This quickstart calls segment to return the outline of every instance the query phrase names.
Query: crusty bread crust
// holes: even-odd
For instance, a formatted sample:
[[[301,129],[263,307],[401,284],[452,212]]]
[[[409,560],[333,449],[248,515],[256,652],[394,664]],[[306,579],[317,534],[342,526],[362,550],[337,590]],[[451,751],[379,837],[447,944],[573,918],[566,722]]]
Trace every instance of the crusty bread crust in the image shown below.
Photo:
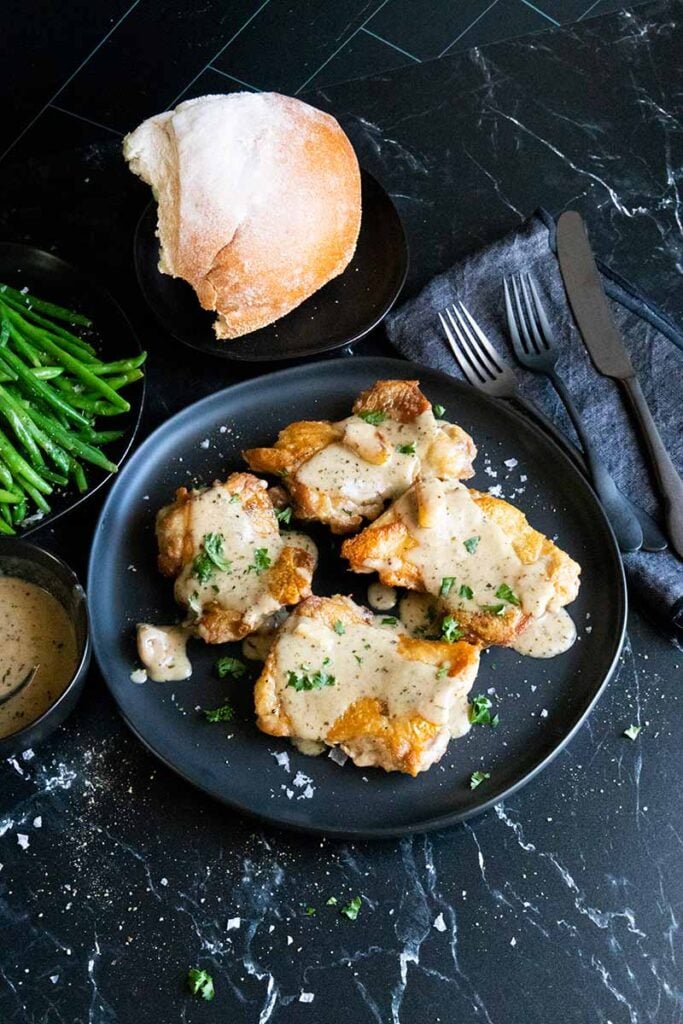
[[[158,205],[158,232],[161,244],[159,270],[191,283],[203,308],[219,313],[214,326],[218,338],[237,338],[281,318],[346,268],[354,253],[360,227],[361,191],[359,164],[348,138],[334,118],[294,98],[272,93],[235,93],[223,96],[206,96],[180,104],[175,110],[148,119],[124,139],[124,154],[132,170],[152,186]]]

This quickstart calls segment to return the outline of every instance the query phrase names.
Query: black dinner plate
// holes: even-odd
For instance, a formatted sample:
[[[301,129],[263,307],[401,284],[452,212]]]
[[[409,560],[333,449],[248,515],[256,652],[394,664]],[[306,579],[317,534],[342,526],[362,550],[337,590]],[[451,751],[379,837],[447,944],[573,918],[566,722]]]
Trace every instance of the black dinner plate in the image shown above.
[[[612,673],[623,642],[626,611],[625,580],[612,532],[592,491],[555,443],[521,415],[429,368],[394,359],[358,358],[297,367],[234,386],[196,403],[166,422],[137,449],[112,489],[99,522],[90,562],[89,595],[94,649],[103,674],[127,723],[149,749],[187,780],[231,807],[267,822],[304,831],[356,838],[384,837],[444,827],[486,809],[527,782],[563,748],[586,717]],[[474,436],[479,450],[473,487],[498,489],[527,512],[533,525],[552,537],[583,565],[581,592],[571,609],[580,637],[570,652],[551,660],[526,659],[507,649],[492,649],[484,655],[473,693],[490,693],[501,720],[498,729],[476,725],[465,738],[452,742],[441,762],[417,778],[335,763],[328,756],[306,757],[285,741],[261,734],[254,725],[251,679],[220,681],[212,668],[219,655],[240,653],[238,645],[207,646],[191,640],[192,679],[178,683],[132,683],[130,673],[136,667],[135,626],[138,621],[173,622],[179,618],[170,583],[155,570],[154,516],[179,484],[208,483],[243,465],[239,456],[243,448],[268,444],[292,418],[340,418],[347,415],[355,396],[377,378],[419,378],[426,395]],[[313,588],[317,594],[346,593],[363,602],[372,577],[353,576],[338,557],[340,540],[322,528],[309,529],[321,551]],[[228,698],[237,711],[233,722],[210,725],[196,709],[217,707]],[[469,776],[478,769],[490,772],[490,779],[472,791]]]
[[[339,348],[359,340],[381,321],[394,304],[403,286],[408,268],[407,242],[398,213],[386,191],[367,171],[361,171],[362,195],[362,222],[355,254],[345,271],[280,320],[238,339],[218,341],[212,329],[216,314],[202,310],[191,286],[182,280],[159,273],[159,243],[156,233],[157,218],[156,203],[151,203],[143,212],[135,233],[134,256],[137,277],[145,299],[161,324],[176,339],[208,354],[238,361],[277,361],[305,357]]]
[[[87,338],[105,362],[136,356],[141,350],[140,343],[122,309],[108,292],[71,264],[51,253],[21,243],[0,243],[0,282],[19,289],[26,288],[37,297],[85,314],[93,321],[93,327],[87,331]],[[131,446],[138,428],[144,400],[145,376],[140,380],[128,385],[122,393],[131,406],[129,411],[106,421],[99,420],[100,428],[124,431],[122,437],[102,448],[112,462],[120,466]],[[26,535],[56,519],[87,499],[111,477],[112,473],[87,463],[84,467],[89,487],[82,495],[73,483],[64,488],[58,488],[47,498],[52,511],[18,530],[22,535]]]

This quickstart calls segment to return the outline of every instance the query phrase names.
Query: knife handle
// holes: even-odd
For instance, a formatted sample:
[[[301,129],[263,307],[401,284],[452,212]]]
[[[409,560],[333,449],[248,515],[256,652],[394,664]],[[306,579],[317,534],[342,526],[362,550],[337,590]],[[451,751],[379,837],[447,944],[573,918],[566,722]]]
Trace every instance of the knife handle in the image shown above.
[[[636,376],[621,380],[640,427],[664,502],[665,520],[670,542],[679,557],[683,559],[683,483],[665,447]]]

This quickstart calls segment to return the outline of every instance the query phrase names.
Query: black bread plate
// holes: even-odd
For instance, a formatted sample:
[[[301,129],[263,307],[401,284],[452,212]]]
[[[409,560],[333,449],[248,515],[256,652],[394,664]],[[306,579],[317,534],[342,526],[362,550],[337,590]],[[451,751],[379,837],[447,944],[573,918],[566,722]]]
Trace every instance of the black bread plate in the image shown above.
[[[86,335],[104,361],[111,361],[135,356],[141,351],[141,346],[125,314],[109,293],[68,262],[52,254],[30,246],[16,243],[0,243],[0,282],[19,289],[26,288],[36,296],[85,314],[94,322]],[[125,387],[122,393],[132,407],[128,412],[108,419],[100,429],[122,430],[124,436],[102,448],[108,458],[118,466],[122,463],[134,440],[143,407],[145,377]],[[64,488],[57,488],[47,497],[52,510],[19,529],[20,535],[26,535],[54,520],[85,500],[107,481],[112,474],[87,463],[84,467],[89,487],[82,495],[73,483]]]
[[[159,244],[156,234],[157,214],[155,203],[151,203],[142,214],[135,233],[134,256],[137,277],[145,299],[165,330],[184,344],[215,356],[240,361],[275,361],[306,357],[336,349],[359,340],[381,321],[394,304],[404,283],[408,266],[407,242],[398,214],[388,194],[370,174],[362,170],[362,222],[355,255],[346,270],[286,316],[272,324],[235,340],[217,340],[213,328],[215,314],[202,309],[191,286],[184,281],[158,272]]]
[[[567,744],[586,717],[612,673],[622,645],[626,611],[624,578],[613,534],[590,487],[554,442],[523,416],[438,372],[401,360],[361,357],[296,367],[230,387],[199,402],[168,420],[134,452],[112,489],[102,513],[91,555],[88,588],[94,651],[108,685],[126,721],[147,747],[188,781],[233,808],[273,824],[314,833],[359,838],[386,837],[441,828],[487,809],[533,778]],[[549,661],[523,658],[510,649],[494,648],[485,653],[472,693],[489,694],[500,717],[500,727],[474,726],[465,738],[451,742],[441,762],[416,778],[346,764],[342,767],[327,756],[306,757],[287,742],[259,733],[254,723],[251,683],[258,667],[239,680],[219,680],[213,667],[219,655],[242,656],[238,645],[208,646],[193,640],[188,647],[195,671],[187,682],[134,684],[129,675],[136,666],[135,627],[138,621],[169,623],[179,620],[170,582],[156,571],[155,514],[180,484],[207,483],[245,465],[239,455],[244,448],[271,443],[296,409],[296,419],[345,417],[359,392],[381,378],[418,378],[427,396],[475,437],[479,452],[472,487],[498,489],[527,513],[533,526],[551,536],[583,566],[581,593],[570,609],[581,637],[570,651]],[[364,603],[371,576],[353,576],[338,557],[340,540],[321,528],[309,528],[321,551],[313,589],[318,594],[348,593]],[[237,712],[232,722],[212,725],[197,709],[221,706],[228,698]],[[473,790],[468,783],[473,770],[489,771],[491,777]]]

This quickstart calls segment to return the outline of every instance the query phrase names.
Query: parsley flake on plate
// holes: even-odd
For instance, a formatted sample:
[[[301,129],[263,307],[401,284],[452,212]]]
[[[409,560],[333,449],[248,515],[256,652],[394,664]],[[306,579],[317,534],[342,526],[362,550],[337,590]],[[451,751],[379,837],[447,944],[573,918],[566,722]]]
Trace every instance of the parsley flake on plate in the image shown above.
[[[633,741],[637,738],[643,726],[630,725],[627,729],[624,730],[623,735]]]
[[[203,713],[207,721],[214,723],[220,722],[224,722],[232,720],[234,713],[232,706],[227,702],[220,707],[213,709],[203,709]]]
[[[215,666],[218,674],[220,678],[224,678],[228,676],[235,678],[240,678],[246,673],[246,665],[240,660],[233,657],[226,656],[218,659]]]
[[[329,663],[329,659],[325,659],[322,668],[314,672],[310,672],[302,666],[299,670],[292,670],[287,673],[287,686],[292,688],[297,692],[318,690],[328,686],[334,685],[336,681],[334,676],[325,671],[325,665]]]
[[[336,897],[335,896],[331,896],[327,899],[326,904],[328,906],[333,906],[337,905],[338,901]]]
[[[492,701],[485,695],[474,695],[469,707],[468,716],[471,724],[487,724],[496,727],[499,723],[499,715],[491,716]]]
[[[316,913],[316,908],[315,908],[311,906],[307,906],[304,912],[306,916],[314,916]]]
[[[471,587],[466,584],[462,584],[459,589],[459,596],[464,599],[471,600],[473,599],[473,591]]]
[[[277,519],[280,524],[289,524],[291,521],[293,513],[293,510],[291,506],[287,506],[281,509],[275,510],[275,514]]]
[[[387,414],[379,410],[368,410],[358,414],[361,419],[374,426],[381,424],[387,419]]]
[[[442,419],[446,411],[444,406],[439,404],[436,404],[432,406],[433,415],[438,419]]]
[[[257,548],[254,552],[254,561],[247,567],[247,572],[255,571],[257,575],[259,575],[271,566],[271,560],[267,548]]]
[[[190,991],[194,996],[198,996],[208,1001],[213,1000],[215,993],[213,979],[207,971],[195,968],[191,968],[188,972],[187,981]]]
[[[350,920],[355,921],[357,918],[362,905],[361,897],[357,896],[349,901],[345,906],[340,909],[340,914],[344,915]]]
[[[507,583],[502,583],[495,592],[496,597],[516,606],[520,606],[519,598],[517,597]]]
[[[398,622],[397,617],[393,616],[386,616],[381,619],[381,625],[397,626]]]
[[[486,780],[490,779],[490,773],[483,771],[477,770],[472,773],[470,779],[470,787],[472,790],[477,788],[480,784]]]
[[[465,548],[469,554],[474,554],[476,551],[481,538],[480,536],[474,536],[467,539],[463,542]]]
[[[453,616],[449,615],[442,620],[441,627],[441,638],[447,642],[453,643],[461,639],[463,635],[463,631],[459,628],[459,624]]]
[[[398,453],[411,456],[416,454],[416,446],[415,442],[410,442],[412,443],[397,445],[396,449]]]
[[[455,577],[443,577],[441,582],[440,591],[440,596],[447,596],[455,583]]]

